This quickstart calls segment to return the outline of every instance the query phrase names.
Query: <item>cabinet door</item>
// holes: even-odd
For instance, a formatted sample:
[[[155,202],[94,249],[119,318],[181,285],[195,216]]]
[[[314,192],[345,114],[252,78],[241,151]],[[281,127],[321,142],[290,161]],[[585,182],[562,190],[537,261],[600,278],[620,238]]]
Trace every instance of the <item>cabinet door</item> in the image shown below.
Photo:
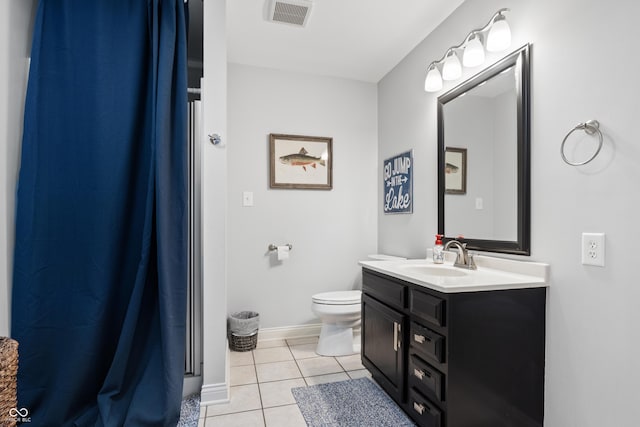
[[[400,402],[404,400],[404,354],[402,338],[406,323],[406,316],[364,294],[362,308],[362,356],[364,365],[372,370],[374,376],[393,398]]]

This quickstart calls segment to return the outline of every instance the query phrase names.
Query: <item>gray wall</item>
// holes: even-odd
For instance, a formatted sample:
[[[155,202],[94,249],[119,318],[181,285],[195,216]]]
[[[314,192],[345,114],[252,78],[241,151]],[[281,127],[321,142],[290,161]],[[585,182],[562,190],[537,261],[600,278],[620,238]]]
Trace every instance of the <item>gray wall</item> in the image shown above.
[[[251,309],[260,313],[262,328],[279,327],[318,323],[311,310],[311,296],[319,292],[354,289],[360,286],[360,269],[357,262],[376,250],[377,242],[377,148],[377,85],[349,80],[307,75],[234,64],[228,64],[228,116],[229,120],[228,165],[228,308],[229,312]],[[333,137],[333,189],[329,191],[269,189],[269,133]],[[266,249],[270,243],[278,245],[289,243],[294,246],[289,259],[279,263]],[[254,207],[242,207],[242,194],[245,190],[253,192]]]
[[[10,328],[10,309],[13,257],[15,213],[15,194],[22,134],[22,126],[28,69],[28,59],[31,48],[31,35],[33,28],[33,16],[36,2],[32,0],[5,0],[0,3],[0,202],[0,336],[8,336]]]
[[[547,311],[545,425],[550,427],[635,426],[637,422],[640,345],[638,338],[640,288],[633,258],[640,235],[637,219],[640,200],[637,184],[640,180],[640,147],[636,125],[640,112],[640,81],[635,76],[640,60],[629,51],[626,41],[639,38],[637,19],[640,14],[640,3],[629,1],[487,1],[466,2],[379,83],[379,157],[413,147],[416,167],[415,208],[413,216],[399,217],[379,215],[379,250],[399,253],[411,257],[422,257],[437,229],[436,182],[436,99],[438,94],[424,93],[425,64],[440,57],[448,47],[459,43],[470,30],[483,25],[498,8],[509,7],[514,49],[528,42],[532,44],[532,199],[532,255],[522,259],[546,262],[552,266]],[[605,136],[604,148],[596,160],[584,167],[569,167],[560,158],[559,147],[566,133],[575,125],[590,119],[598,119]],[[606,232],[606,268],[581,265],[581,232]],[[591,139],[576,135],[575,139],[587,146]],[[468,77],[479,69],[465,70]],[[500,57],[493,55],[487,64]],[[443,92],[454,86],[450,83]]]

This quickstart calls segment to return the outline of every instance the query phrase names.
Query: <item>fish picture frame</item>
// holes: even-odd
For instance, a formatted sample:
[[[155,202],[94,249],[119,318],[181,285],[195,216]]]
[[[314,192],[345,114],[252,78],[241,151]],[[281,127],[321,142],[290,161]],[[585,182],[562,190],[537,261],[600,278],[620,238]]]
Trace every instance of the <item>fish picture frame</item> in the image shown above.
[[[445,147],[445,194],[455,194],[462,195],[466,194],[466,183],[467,161],[467,149],[465,148]]]
[[[270,188],[279,189],[309,189],[332,190],[332,138],[281,134],[270,134],[269,138],[270,150]]]

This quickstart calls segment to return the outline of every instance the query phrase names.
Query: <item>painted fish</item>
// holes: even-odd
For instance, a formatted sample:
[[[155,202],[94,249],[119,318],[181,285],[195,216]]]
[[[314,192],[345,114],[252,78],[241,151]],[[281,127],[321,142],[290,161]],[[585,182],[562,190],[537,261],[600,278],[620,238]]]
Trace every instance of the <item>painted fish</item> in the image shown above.
[[[453,173],[457,173],[459,168],[459,167],[450,163],[446,163],[445,168],[445,173],[448,174]]]
[[[310,166],[316,169],[316,164],[318,163],[323,166],[327,166],[325,160],[320,157],[316,157],[310,156],[303,146],[300,151],[297,153],[281,156],[279,159],[281,163],[292,166],[301,166],[306,172],[306,166]]]

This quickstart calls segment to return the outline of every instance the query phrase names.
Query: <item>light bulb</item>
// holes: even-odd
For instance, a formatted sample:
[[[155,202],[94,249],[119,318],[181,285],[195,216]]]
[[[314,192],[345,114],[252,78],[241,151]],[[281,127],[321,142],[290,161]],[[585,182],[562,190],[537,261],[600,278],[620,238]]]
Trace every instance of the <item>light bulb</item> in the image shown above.
[[[498,52],[507,49],[511,43],[511,33],[510,28],[504,16],[502,15],[498,15],[495,20],[490,29],[487,38],[487,50],[491,52]]]
[[[466,67],[475,67],[482,64],[485,59],[485,55],[483,46],[478,35],[472,35],[470,40],[466,44],[463,55],[463,65]]]
[[[441,76],[437,66],[433,64],[429,69],[425,80],[425,84],[424,88],[426,92],[434,92],[438,91],[442,88],[443,84]]]
[[[462,72],[462,69],[460,61],[454,51],[452,51],[447,57],[444,63],[443,68],[442,76],[444,80],[454,80],[460,77]]]

